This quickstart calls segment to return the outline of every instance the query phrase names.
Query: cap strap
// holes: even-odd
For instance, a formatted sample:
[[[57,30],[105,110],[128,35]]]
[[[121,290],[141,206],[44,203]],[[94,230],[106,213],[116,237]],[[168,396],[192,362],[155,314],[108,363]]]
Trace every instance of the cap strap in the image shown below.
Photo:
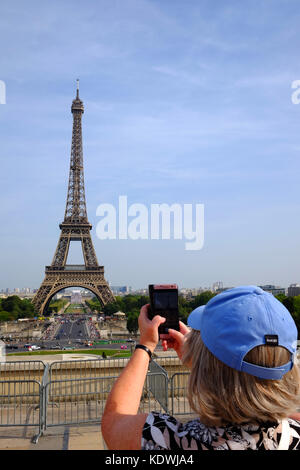
[[[293,361],[290,361],[282,366],[271,368],[259,366],[254,364],[243,361],[241,367],[241,371],[245,372],[263,379],[278,380],[282,378],[284,374],[286,374],[293,366]]]

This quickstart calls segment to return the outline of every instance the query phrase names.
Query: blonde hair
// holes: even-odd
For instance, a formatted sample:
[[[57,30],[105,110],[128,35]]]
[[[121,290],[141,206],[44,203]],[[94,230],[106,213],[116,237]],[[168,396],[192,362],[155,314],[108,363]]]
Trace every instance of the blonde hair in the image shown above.
[[[191,366],[191,371],[188,388],[188,397],[191,408],[199,415],[202,422],[208,426],[219,426],[229,424],[238,424],[254,422],[269,422],[279,421],[295,412],[300,405],[300,375],[298,367],[295,363],[293,368],[279,380],[269,380],[261,379],[246,373],[235,370],[219,360],[207,349],[203,342],[199,331],[191,330],[187,335],[183,351],[183,364]],[[267,367],[274,367],[282,365],[289,361],[290,353],[283,347],[266,346],[262,345],[253,349],[243,358],[248,362]]]

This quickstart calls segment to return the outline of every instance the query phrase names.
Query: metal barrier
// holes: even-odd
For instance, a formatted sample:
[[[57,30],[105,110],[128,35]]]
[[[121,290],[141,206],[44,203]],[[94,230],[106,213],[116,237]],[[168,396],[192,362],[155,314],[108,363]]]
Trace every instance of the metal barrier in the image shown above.
[[[95,359],[81,360],[75,359],[77,360],[56,361],[51,364],[49,370],[49,380],[61,380],[74,377],[74,375],[78,378],[86,378],[104,376],[116,376],[120,374],[115,371],[123,369],[129,360],[129,358],[114,358],[108,359],[97,358]]]
[[[106,400],[114,382],[117,377],[103,377],[99,378],[68,379],[51,381],[46,384],[45,391],[46,403],[45,424],[45,428],[52,426],[66,425],[83,423],[100,422],[103,413]]]
[[[189,404],[187,397],[186,390],[187,392],[188,379],[190,374],[187,372],[182,372],[178,373],[174,373],[170,379],[171,395],[171,407],[170,411],[172,415],[193,415],[194,413]]]
[[[169,357],[157,358],[149,363],[149,372],[158,374],[156,381],[152,383],[150,381],[150,389],[155,398],[166,412],[175,415],[190,415],[194,414],[190,407],[187,397],[187,390],[188,378],[190,374],[187,367],[184,367],[185,371],[181,372],[177,372],[180,363],[178,357],[171,356]]]
[[[57,380],[47,383],[44,392],[46,399],[44,430],[49,427],[54,426],[101,422],[106,400],[117,377],[105,377],[74,379]],[[162,411],[162,407],[158,403],[157,397],[153,395],[150,385],[164,383],[164,393],[167,393],[167,382],[164,374],[153,374],[149,373],[146,378],[143,389],[139,410],[141,412]]]
[[[40,431],[33,441],[35,443],[47,428],[52,426],[71,425],[95,422],[101,422],[106,400],[116,379],[128,361],[128,358],[118,358],[114,359],[101,359],[58,361],[46,366],[42,382],[42,411]],[[152,360],[151,365],[147,374],[140,403],[139,412],[162,411],[168,411],[168,376],[165,370]]]
[[[32,440],[33,443],[37,443],[37,442],[39,438],[43,433],[46,428],[46,420],[47,398],[47,393],[46,386],[49,380],[49,364],[45,365],[44,373],[42,379],[41,386],[40,407],[40,415],[39,430],[38,434],[35,435]]]
[[[9,381],[0,381],[0,427],[9,426],[37,426],[39,429],[39,434],[41,430],[42,400],[41,386],[39,382],[34,380],[13,380]]]
[[[32,441],[36,443],[47,427],[65,425],[74,425],[101,421],[107,397],[121,370],[128,362],[127,358],[117,359],[102,359],[58,361],[46,365],[41,361],[15,361],[0,364],[0,409],[0,426],[38,426],[38,431]],[[184,397],[188,373],[175,373],[169,380],[168,371],[154,360],[150,362],[138,411],[147,413],[154,411],[176,414],[191,414]]]
[[[106,400],[115,381],[128,361],[127,357],[116,359],[103,359],[56,361],[51,364],[45,364],[41,361],[9,361],[5,363],[0,363],[0,427],[17,426],[38,426],[38,432],[32,440],[36,443],[47,427],[65,425],[70,425],[97,422],[101,422]],[[168,357],[150,361],[149,368],[144,385],[140,403],[139,412],[163,411],[169,413],[173,416],[181,416],[185,419],[195,414],[190,407],[186,394],[189,371],[178,372],[178,358]]]
[[[4,381],[7,380],[36,380],[41,381],[45,368],[45,362],[38,360],[28,361],[12,361],[0,362],[0,380]]]
[[[149,385],[149,390],[152,394],[154,398],[158,401],[163,409],[168,413],[168,375],[167,371],[160,366],[155,360],[151,360],[149,364],[149,372],[147,376]]]
[[[41,383],[45,368],[44,361],[34,360],[32,361],[8,361],[0,363],[0,427],[21,426],[27,426],[38,427],[38,435],[41,435],[43,410],[43,395]]]
[[[155,362],[163,368],[166,372],[167,373],[169,378],[180,370],[182,372],[189,372],[189,368],[187,366],[183,365],[177,355],[175,356],[169,356],[159,357],[155,358]]]
[[[139,412],[149,413],[152,411],[162,412],[163,410],[167,412],[168,406],[168,379],[165,373],[160,372],[154,373],[148,372],[144,385],[143,392],[141,399],[140,405]]]

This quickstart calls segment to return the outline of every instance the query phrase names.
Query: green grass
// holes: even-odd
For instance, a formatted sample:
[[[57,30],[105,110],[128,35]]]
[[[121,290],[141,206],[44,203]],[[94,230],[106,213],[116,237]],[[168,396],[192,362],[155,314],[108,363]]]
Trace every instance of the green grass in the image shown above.
[[[82,314],[87,312],[87,307],[82,304],[70,304],[66,309],[64,312],[64,314],[76,313],[77,314]]]
[[[47,350],[27,352],[10,353],[6,356],[31,356],[46,355],[69,354],[92,354],[101,356],[104,351],[106,355],[108,357],[114,356],[115,357],[129,357],[132,353],[129,351],[124,351],[101,349],[82,349],[78,350]]]

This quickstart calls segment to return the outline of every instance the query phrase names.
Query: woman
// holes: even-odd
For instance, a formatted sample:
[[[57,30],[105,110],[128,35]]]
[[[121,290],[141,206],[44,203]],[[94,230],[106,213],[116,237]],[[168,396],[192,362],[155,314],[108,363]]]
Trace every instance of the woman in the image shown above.
[[[188,391],[189,402],[199,418],[182,425],[172,416],[155,412],[149,413],[138,413],[140,399],[151,356],[159,340],[157,327],[166,320],[158,315],[151,322],[147,315],[148,305],[142,307],[139,318],[140,342],[131,359],[116,382],[108,398],[102,421],[102,433],[109,449],[177,449],[196,450],[234,449],[243,450],[300,449],[300,413],[295,413],[300,405],[300,374],[296,363],[297,329],[289,312],[275,297],[254,286],[246,286],[228,290],[212,298],[207,304],[194,310],[188,319],[189,328],[180,321],[180,332],[169,329],[169,336],[163,339],[164,348],[173,347],[180,358],[191,370]]]

